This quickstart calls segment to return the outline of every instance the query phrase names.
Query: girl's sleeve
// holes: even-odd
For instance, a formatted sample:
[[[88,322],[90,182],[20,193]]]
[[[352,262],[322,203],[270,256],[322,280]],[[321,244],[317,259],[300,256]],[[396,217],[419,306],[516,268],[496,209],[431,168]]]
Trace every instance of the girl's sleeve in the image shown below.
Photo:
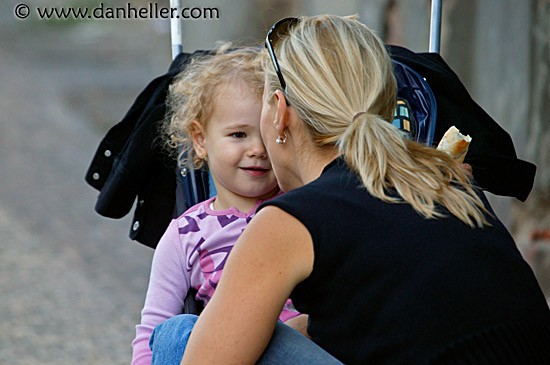
[[[152,353],[149,347],[149,340],[154,327],[172,317],[182,313],[184,299],[189,289],[190,283],[189,276],[185,268],[185,257],[178,230],[177,220],[173,220],[160,240],[153,257],[150,279],[144,306],[141,313],[141,323],[136,326],[136,336],[132,343],[133,348],[132,365],[151,364]]]

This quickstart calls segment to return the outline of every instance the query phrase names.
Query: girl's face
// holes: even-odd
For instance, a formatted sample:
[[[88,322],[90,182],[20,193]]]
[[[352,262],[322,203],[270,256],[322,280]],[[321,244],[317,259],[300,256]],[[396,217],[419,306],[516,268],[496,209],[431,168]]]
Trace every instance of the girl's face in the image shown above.
[[[234,206],[238,206],[238,199],[254,198],[254,200],[272,197],[278,190],[276,180],[265,148],[260,133],[261,98],[250,92],[248,86],[243,82],[232,82],[218,87],[214,101],[213,111],[204,132],[200,137],[204,151],[197,151],[200,155],[207,156],[208,165],[218,193],[218,197],[230,202]]]

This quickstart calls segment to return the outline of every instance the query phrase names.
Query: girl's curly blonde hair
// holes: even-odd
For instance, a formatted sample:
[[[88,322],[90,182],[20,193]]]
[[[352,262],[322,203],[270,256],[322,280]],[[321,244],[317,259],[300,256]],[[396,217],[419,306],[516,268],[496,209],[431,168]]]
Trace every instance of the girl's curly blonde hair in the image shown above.
[[[191,138],[192,122],[196,119],[205,129],[211,116],[218,87],[234,82],[245,82],[253,94],[257,94],[261,98],[264,85],[264,76],[259,57],[259,49],[253,48],[231,48],[231,43],[224,43],[218,47],[214,54],[197,56],[191,62],[182,73],[177,76],[169,88],[167,103],[167,114],[164,125],[165,143],[169,150],[176,154],[179,166],[190,166],[196,169],[201,168],[205,162],[195,152]]]

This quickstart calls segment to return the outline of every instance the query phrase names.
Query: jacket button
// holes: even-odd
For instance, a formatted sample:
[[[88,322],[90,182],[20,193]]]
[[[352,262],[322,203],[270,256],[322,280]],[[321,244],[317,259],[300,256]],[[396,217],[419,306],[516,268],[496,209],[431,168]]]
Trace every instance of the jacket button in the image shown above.
[[[187,173],[187,167],[186,169],[185,167],[181,169],[181,175],[184,177],[186,177]]]
[[[145,202],[143,199],[139,201],[139,206],[143,206]]]
[[[137,231],[139,229],[140,225],[139,221],[135,221],[132,228],[134,230],[132,231]]]
[[[97,173],[93,173],[92,178],[95,180],[99,180],[100,178],[100,177],[99,173],[95,172]]]
[[[110,157],[112,155],[111,151],[107,149],[107,150],[104,151],[105,158],[106,157]]]

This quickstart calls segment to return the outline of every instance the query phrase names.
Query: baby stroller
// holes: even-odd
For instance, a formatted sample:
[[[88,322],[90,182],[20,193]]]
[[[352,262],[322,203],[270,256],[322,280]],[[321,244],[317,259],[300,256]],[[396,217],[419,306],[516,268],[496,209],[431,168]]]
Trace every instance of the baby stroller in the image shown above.
[[[191,54],[182,52],[180,28],[177,19],[172,19],[173,60],[167,73],[155,79],[143,90],[120,123],[111,128],[100,144],[86,175],[86,181],[100,192],[95,208],[100,215],[112,218],[120,218],[129,213],[136,201],[134,216],[130,230],[130,238],[155,249],[161,236],[172,219],[179,216],[190,207],[214,195],[215,191],[207,170],[193,170],[187,167],[179,167],[160,150],[155,142],[159,135],[159,121],[163,120],[166,109],[165,101],[168,87],[175,76],[182,71],[194,56],[209,51],[197,51]],[[436,145],[449,127],[455,125],[463,132],[474,137],[465,161],[471,165],[478,184],[484,189],[498,195],[513,196],[524,202],[532,189],[536,167],[532,163],[517,159],[513,143],[510,137],[478,104],[474,102],[457,76],[439,55],[439,33],[441,14],[441,1],[432,1],[432,21],[429,53],[416,53],[401,47],[387,45],[393,61],[398,87],[394,124],[403,130],[408,137],[431,146]],[[193,313],[198,309],[192,301],[186,301],[185,313]]]

